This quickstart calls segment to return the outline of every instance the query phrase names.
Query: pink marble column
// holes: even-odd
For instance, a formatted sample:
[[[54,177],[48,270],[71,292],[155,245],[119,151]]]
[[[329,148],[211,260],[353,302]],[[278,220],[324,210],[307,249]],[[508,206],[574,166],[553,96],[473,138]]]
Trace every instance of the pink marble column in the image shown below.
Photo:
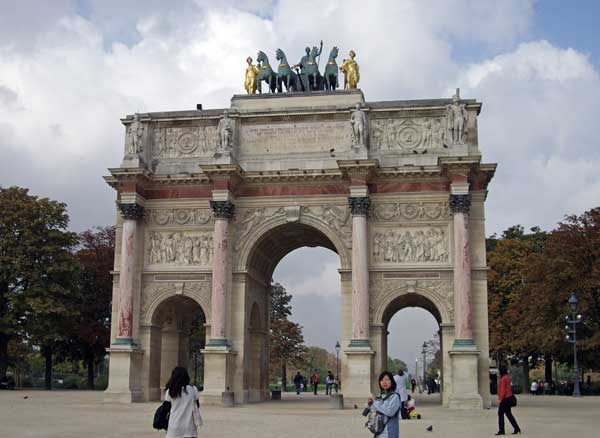
[[[350,197],[349,202],[352,213],[352,333],[351,346],[369,346],[369,283],[367,218],[370,202],[368,197]]]
[[[449,202],[450,209],[453,215],[454,247],[454,291],[455,295],[454,299],[455,305],[455,345],[469,345],[473,344],[472,314],[472,298],[471,275],[470,253],[469,238],[469,212],[471,200],[469,193],[460,195],[450,195]]]
[[[118,335],[115,343],[131,344],[133,337],[133,310],[134,288],[134,277],[137,264],[137,250],[136,246],[137,234],[137,221],[143,217],[144,210],[142,206],[133,203],[129,204],[118,204],[123,217],[120,263],[119,282],[119,306]]]
[[[227,282],[227,274],[229,259],[229,223],[234,213],[234,204],[229,201],[209,201],[214,214],[215,220],[215,225],[213,239],[214,250],[213,255],[212,286],[211,311],[211,338],[208,345],[217,346],[227,346],[226,333],[226,304]]]

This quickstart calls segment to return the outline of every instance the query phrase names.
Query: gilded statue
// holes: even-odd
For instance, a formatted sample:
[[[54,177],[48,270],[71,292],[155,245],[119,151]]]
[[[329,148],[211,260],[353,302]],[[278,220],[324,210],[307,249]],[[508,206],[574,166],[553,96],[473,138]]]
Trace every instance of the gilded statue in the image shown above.
[[[248,94],[255,94],[257,89],[257,79],[259,72],[258,66],[252,64],[253,59],[249,56],[246,61],[248,65],[246,69],[245,77],[244,86]]]
[[[359,67],[358,63],[354,59],[356,54],[352,49],[349,53],[350,59],[345,59],[340,69],[344,74],[344,89],[354,89],[358,88],[358,83],[360,79]]]

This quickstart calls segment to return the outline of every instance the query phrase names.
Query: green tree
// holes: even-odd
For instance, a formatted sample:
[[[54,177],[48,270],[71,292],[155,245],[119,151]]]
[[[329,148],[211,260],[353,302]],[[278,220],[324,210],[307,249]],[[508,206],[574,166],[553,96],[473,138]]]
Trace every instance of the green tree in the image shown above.
[[[287,363],[299,364],[304,361],[306,350],[302,333],[302,327],[298,324],[292,322],[287,319],[291,314],[291,297],[282,285],[276,283],[271,285],[271,303],[270,326],[270,360],[271,368],[279,368],[282,381],[282,387],[285,391],[287,384]]]
[[[77,266],[70,251],[77,241],[77,235],[66,230],[69,221],[65,204],[30,195],[25,188],[12,187],[0,190],[0,273],[0,377],[6,374],[8,341],[17,334],[21,334],[39,347],[45,359],[46,367],[45,383],[47,388],[51,388],[51,374],[53,354],[68,332],[68,326],[75,314],[72,304],[77,291],[74,282]]]
[[[404,363],[401,359],[395,358],[391,358],[389,355],[387,358],[387,371],[389,371],[395,374],[401,369],[407,372],[408,372],[408,367],[405,362]]]
[[[76,303],[78,315],[78,319],[73,326],[73,333],[70,340],[71,348],[71,356],[75,359],[81,359],[85,362],[87,369],[87,384],[90,389],[94,389],[95,364],[105,356],[107,347],[110,342],[110,329],[111,307],[113,280],[111,272],[114,266],[115,232],[114,227],[99,227],[94,230],[88,230],[79,234],[79,245],[75,255],[79,265],[78,294]]]

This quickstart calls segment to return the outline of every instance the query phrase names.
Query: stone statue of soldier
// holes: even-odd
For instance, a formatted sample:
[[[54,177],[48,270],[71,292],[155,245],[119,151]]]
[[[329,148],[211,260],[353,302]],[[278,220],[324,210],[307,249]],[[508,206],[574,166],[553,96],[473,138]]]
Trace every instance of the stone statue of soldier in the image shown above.
[[[224,110],[223,116],[219,122],[217,129],[217,136],[218,134],[216,153],[220,155],[228,154],[232,151],[233,147],[234,121],[230,118],[227,110]]]
[[[352,142],[353,146],[360,147],[366,147],[366,135],[367,125],[366,114],[361,108],[360,104],[357,103],[354,110],[351,111],[350,121],[352,129]]]
[[[135,112],[133,122],[129,125],[128,136],[128,143],[127,156],[131,157],[135,157],[138,153],[142,151],[142,141],[143,127],[140,121],[139,114]]]
[[[453,97],[453,103],[446,106],[447,128],[447,140],[452,144],[464,144],[466,140],[466,132],[468,116],[468,113],[466,109],[466,105],[460,103],[460,89],[457,89],[456,93]]]

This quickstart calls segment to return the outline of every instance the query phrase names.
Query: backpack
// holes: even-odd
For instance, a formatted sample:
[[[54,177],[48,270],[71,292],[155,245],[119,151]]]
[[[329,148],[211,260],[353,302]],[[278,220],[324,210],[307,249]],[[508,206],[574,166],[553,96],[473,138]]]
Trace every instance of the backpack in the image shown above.
[[[170,416],[171,403],[168,401],[164,401],[157,409],[154,415],[153,422],[153,428],[159,430],[163,429],[164,430],[168,429],[169,416]]]
[[[381,412],[373,411],[369,414],[367,422],[365,423],[365,427],[375,436],[379,435],[384,431],[386,426],[390,419],[398,415],[399,408],[393,416],[389,417]],[[396,392],[390,394],[390,397],[394,395],[399,396]]]

